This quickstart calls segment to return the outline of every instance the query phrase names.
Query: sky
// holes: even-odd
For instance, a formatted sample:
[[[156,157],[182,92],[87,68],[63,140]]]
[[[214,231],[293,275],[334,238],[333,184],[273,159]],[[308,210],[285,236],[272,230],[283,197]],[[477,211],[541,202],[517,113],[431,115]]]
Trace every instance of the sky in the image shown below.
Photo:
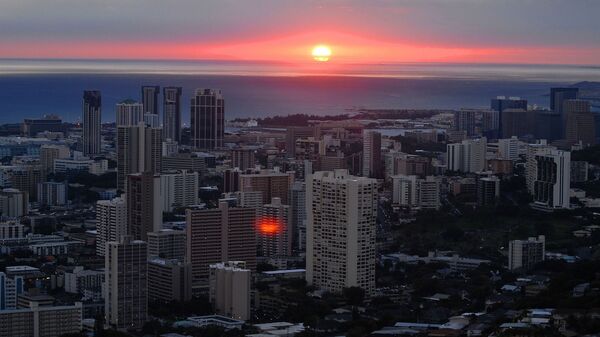
[[[274,61],[288,63],[314,62],[309,54],[314,45],[327,44],[333,51],[329,64],[361,63],[446,62],[569,64],[600,64],[600,30],[598,23],[600,0],[0,0],[0,58],[80,58],[103,59],[192,59]]]

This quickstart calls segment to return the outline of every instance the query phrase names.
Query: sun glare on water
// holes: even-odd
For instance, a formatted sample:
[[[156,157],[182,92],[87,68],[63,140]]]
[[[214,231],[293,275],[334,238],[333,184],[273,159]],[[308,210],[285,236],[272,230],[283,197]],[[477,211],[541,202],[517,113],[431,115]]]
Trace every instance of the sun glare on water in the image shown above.
[[[316,45],[312,50],[312,56],[315,61],[320,62],[328,62],[332,54],[331,48],[325,45]]]

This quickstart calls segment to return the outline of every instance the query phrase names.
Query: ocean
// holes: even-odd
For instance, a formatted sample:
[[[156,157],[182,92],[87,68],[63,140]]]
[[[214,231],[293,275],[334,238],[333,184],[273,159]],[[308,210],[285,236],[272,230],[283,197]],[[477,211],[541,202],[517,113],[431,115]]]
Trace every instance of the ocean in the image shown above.
[[[82,90],[100,90],[102,94],[102,122],[114,121],[116,103],[127,98],[140,100],[141,85],[183,86],[183,121],[189,123],[189,99],[196,88],[220,88],[225,96],[226,119],[241,117],[264,117],[299,113],[321,115],[342,114],[358,109],[448,109],[489,107],[490,98],[500,95],[522,97],[539,106],[549,106],[549,87],[570,85],[582,81],[600,81],[600,67],[588,66],[446,64],[391,64],[369,65],[294,65],[282,63],[212,61],[26,60],[0,60],[0,123],[16,123],[27,117],[39,117],[45,114],[57,114],[67,121],[74,122],[81,119]]]

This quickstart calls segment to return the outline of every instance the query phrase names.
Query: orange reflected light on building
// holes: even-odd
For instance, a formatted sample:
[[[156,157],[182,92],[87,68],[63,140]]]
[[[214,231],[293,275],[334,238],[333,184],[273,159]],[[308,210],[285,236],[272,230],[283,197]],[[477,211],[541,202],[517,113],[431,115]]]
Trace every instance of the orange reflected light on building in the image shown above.
[[[263,217],[258,220],[257,228],[259,233],[263,235],[276,235],[282,232],[283,227],[281,223],[281,222],[276,219],[267,217]]]

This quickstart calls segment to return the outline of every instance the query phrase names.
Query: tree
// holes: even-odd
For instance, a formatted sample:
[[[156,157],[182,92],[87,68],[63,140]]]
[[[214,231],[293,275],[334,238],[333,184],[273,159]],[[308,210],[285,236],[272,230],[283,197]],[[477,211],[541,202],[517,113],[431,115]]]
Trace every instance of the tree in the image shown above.
[[[359,287],[350,287],[343,290],[343,294],[348,304],[355,306],[359,306],[362,305],[365,297],[365,290]]]

